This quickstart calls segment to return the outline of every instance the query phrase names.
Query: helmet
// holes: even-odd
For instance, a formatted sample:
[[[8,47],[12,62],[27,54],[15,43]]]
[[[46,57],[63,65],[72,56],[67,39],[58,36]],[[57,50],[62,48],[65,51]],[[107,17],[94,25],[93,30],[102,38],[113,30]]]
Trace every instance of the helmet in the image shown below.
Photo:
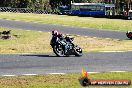
[[[57,30],[53,30],[52,33],[52,35],[58,35],[59,33]]]

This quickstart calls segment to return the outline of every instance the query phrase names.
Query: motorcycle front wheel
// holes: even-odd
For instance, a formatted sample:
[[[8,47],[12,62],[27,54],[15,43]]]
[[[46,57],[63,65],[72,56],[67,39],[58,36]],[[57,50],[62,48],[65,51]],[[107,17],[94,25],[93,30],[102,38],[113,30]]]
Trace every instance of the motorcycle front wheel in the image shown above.
[[[74,48],[75,56],[82,56],[83,54],[82,50],[79,46],[75,46]]]

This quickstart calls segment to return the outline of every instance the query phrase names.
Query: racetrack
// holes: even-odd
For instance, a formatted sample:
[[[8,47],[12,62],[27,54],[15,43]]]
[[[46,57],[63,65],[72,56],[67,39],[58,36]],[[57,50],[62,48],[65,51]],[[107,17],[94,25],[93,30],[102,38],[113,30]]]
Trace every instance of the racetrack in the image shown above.
[[[131,69],[132,63],[132,52],[112,52],[110,53],[106,52],[102,53],[100,52],[96,53],[92,52],[90,53],[83,53],[85,54],[81,57],[57,57],[53,54],[43,54],[35,55],[37,54],[31,55],[18,55],[20,54],[14,55],[15,54],[8,55],[10,54],[4,55],[0,54],[0,75],[11,75],[32,74],[36,74],[55,73],[62,73],[81,72],[81,69],[82,67],[91,72],[98,72],[114,71],[132,71],[132,67]],[[43,24],[27,22],[16,21],[6,20],[2,20],[1,18],[0,22],[0,26],[10,28],[16,28],[33,30],[42,31],[46,31],[50,32],[51,30],[55,29],[59,30],[64,33],[74,34],[87,36],[98,37],[108,38],[121,39],[127,39],[125,35],[125,32],[117,31],[108,31],[92,29],[84,28],[80,28],[72,27],[57,25]]]
[[[4,27],[13,28],[27,29],[31,30],[44,31],[50,32],[55,29],[56,29],[63,33],[73,34],[80,35],[95,37],[109,38],[120,39],[127,39],[126,35],[124,34],[127,32],[119,31],[113,31],[103,30],[99,30],[87,28],[72,27],[66,26],[56,25],[48,24],[44,24],[36,23],[28,22],[16,21],[6,20],[0,19],[0,26]]]
[[[11,75],[32,74],[38,74],[55,73],[66,73],[77,72],[81,72],[81,69],[84,68],[88,71],[91,72],[98,72],[115,71],[132,71],[132,67],[131,69],[132,63],[132,52],[112,53],[105,52],[99,53],[95,52],[97,53],[92,52],[94,53],[83,53],[85,54],[81,57],[57,57],[53,54],[46,54],[22,55],[0,55],[0,75]]]

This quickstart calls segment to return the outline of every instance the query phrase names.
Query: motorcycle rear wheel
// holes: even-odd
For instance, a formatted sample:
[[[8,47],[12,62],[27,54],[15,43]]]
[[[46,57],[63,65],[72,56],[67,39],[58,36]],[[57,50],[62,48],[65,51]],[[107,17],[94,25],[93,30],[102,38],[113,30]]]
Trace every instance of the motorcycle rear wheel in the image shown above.
[[[62,45],[58,44],[60,45],[56,45],[53,47],[53,51],[57,56],[61,57],[65,56],[64,51]]]
[[[132,32],[131,32],[127,34],[127,37],[130,39],[132,39]]]

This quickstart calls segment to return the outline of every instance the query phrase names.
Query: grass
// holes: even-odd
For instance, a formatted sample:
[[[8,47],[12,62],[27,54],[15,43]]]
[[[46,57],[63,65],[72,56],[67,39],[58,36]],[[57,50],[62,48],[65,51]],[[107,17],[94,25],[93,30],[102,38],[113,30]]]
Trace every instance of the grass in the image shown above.
[[[0,88],[83,88],[80,84],[78,80],[81,76],[81,74],[77,73],[71,73],[73,74],[69,73],[71,74],[59,75],[43,75],[29,76],[25,76],[9,77],[0,77]],[[132,72],[127,72],[123,73],[99,73],[89,74],[89,78],[92,79],[128,79],[132,81]],[[90,86],[86,88],[132,88],[132,85],[128,86]]]
[[[6,40],[0,39],[0,53],[6,54],[21,53],[48,53],[53,52],[51,47],[50,44],[51,34],[46,32],[32,31],[17,29],[11,29],[11,35],[12,36],[11,38]],[[74,43],[77,44],[82,47],[83,51],[88,52],[106,51],[125,51],[132,50],[132,44],[131,40],[117,40],[113,39],[97,38],[92,37],[76,36],[74,34]],[[0,28],[0,31],[6,30],[10,30],[10,29],[6,28]]]
[[[92,28],[103,29],[124,30],[132,30],[132,23],[131,21],[110,19],[100,18],[85,17],[69,16],[48,15],[33,14],[7,13],[0,13],[0,18],[3,19],[19,20],[26,21],[37,22],[47,24],[57,24],[73,26],[85,27]],[[11,39],[6,40],[0,39],[0,53],[43,53],[52,52],[52,50],[49,44],[51,38],[50,34],[45,32],[31,31],[27,31],[19,29],[12,29],[11,35],[12,35]],[[81,86],[78,81],[78,78],[81,77],[81,74],[73,73],[72,74],[60,75],[47,75],[27,76],[7,77],[0,77],[0,88],[81,88]],[[79,45],[83,48],[84,51],[108,51],[119,50],[123,51],[132,50],[132,42],[129,40],[118,40],[110,39],[96,38],[80,36],[75,36],[75,43]],[[105,73],[89,74],[89,78],[92,79],[130,79],[132,82],[132,72],[127,72],[123,73]],[[104,86],[91,86],[87,88],[132,88],[132,86],[112,86],[108,87]],[[0,31],[5,30],[10,30],[5,28],[0,28]]]
[[[75,42],[74,40],[75,44],[76,44],[80,45],[83,49],[83,50],[87,52],[91,52],[106,51],[131,51],[132,49],[132,44],[131,40],[123,40],[109,39],[105,38],[107,39],[103,38],[99,38],[89,37],[80,36],[82,37],[75,37]]]
[[[18,29],[10,29],[12,30],[11,33],[12,38],[11,36],[11,38],[6,40],[0,39],[0,53],[9,53],[7,54],[14,53],[45,53],[51,51],[50,45],[49,44],[49,40],[51,40],[47,38],[51,38],[46,36],[50,36],[49,33],[43,32],[33,31],[29,31]],[[9,29],[5,28],[0,28],[0,31],[6,30],[10,30]]]
[[[0,19],[3,19],[18,20],[31,22],[35,22],[47,24],[58,24],[63,25],[83,27],[92,28],[100,29],[115,30],[124,30],[124,31],[128,30],[132,30],[132,21],[130,20],[113,19],[101,18],[85,17],[71,16],[61,15],[57,15],[43,14],[39,14],[23,13],[13,13],[5,12],[1,12],[0,15]]]

